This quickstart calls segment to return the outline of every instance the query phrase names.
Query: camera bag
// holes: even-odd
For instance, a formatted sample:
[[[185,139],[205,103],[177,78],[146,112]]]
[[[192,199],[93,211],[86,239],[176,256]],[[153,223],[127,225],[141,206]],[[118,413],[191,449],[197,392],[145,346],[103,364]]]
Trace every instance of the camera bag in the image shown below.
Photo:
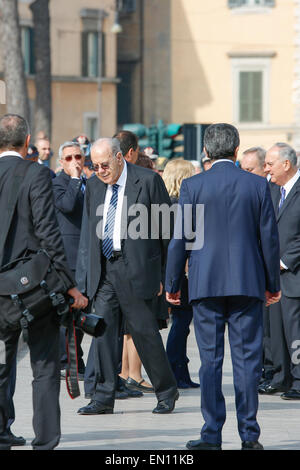
[[[28,342],[28,327],[31,322],[49,313],[54,308],[61,312],[70,310],[65,296],[67,289],[63,280],[59,274],[46,250],[41,249],[37,252],[14,260],[0,268],[0,329],[4,330],[8,329],[13,330],[22,329],[24,341]],[[25,165],[20,162],[16,166],[13,177],[9,200],[6,213],[2,221],[3,231],[1,232],[0,245],[0,265],[2,264],[3,254],[5,248],[5,244],[16,208],[21,184],[28,172],[32,163]]]

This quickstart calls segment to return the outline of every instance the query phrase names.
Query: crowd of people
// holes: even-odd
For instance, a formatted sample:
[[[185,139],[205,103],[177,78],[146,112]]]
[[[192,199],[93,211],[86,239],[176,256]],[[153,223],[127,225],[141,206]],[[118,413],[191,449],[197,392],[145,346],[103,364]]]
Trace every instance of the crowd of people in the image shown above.
[[[57,267],[65,276],[69,296],[73,298],[73,308],[92,312],[104,319],[106,327],[102,335],[91,339],[89,352],[86,358],[81,347],[84,333],[76,328],[76,344],[78,363],[78,378],[84,382],[84,391],[89,403],[77,411],[81,415],[112,414],[116,399],[140,397],[145,393],[155,394],[157,401],[153,414],[168,414],[174,410],[180,389],[200,388],[203,423],[200,439],[186,443],[189,450],[221,450],[222,428],[225,421],[225,404],[221,386],[224,349],[224,331],[227,324],[232,357],[239,433],[244,450],[260,450],[264,447],[259,442],[260,429],[257,422],[258,394],[272,395],[279,392],[284,400],[300,400],[300,364],[292,356],[300,340],[298,277],[300,262],[299,172],[296,151],[286,143],[276,143],[267,151],[259,147],[249,148],[238,158],[240,141],[237,129],[228,124],[213,124],[205,131],[202,161],[190,161],[179,158],[170,160],[139,148],[137,135],[125,130],[91,144],[86,136],[73,137],[61,144],[58,154],[59,165],[54,171],[49,168],[50,140],[43,133],[31,144],[29,126],[21,116],[8,114],[0,118],[0,205],[5,213],[13,174],[20,159],[36,162],[32,179],[24,178],[10,236],[5,245],[6,263],[40,247],[47,249]],[[69,366],[66,345],[66,330],[58,321],[57,315],[51,310],[45,318],[32,323],[29,329],[29,344],[33,374],[34,449],[55,449],[61,437],[59,398],[60,380],[65,378]],[[10,429],[15,419],[13,401],[16,378],[16,353],[20,331],[4,331],[0,330],[0,450],[25,444],[25,439],[14,435]],[[191,380],[188,364],[188,338],[193,318],[201,362],[200,384]],[[167,220],[152,221],[151,208],[164,205],[176,208],[177,216]],[[143,206],[147,215],[134,226],[140,236],[133,236],[131,230],[134,220],[132,207]],[[159,330],[170,327],[165,348]],[[191,223],[194,238],[189,238],[185,229]],[[175,234],[179,226],[184,229],[179,237]],[[203,231],[203,244],[198,245]]]

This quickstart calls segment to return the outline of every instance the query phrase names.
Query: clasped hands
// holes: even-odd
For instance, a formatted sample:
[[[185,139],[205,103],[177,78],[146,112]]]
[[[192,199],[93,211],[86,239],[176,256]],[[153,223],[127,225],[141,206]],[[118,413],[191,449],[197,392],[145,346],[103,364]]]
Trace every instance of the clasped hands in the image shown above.
[[[280,300],[281,296],[281,291],[275,292],[276,293],[271,293],[268,291],[266,291],[265,294],[266,303],[266,307],[270,306],[272,304],[276,303]],[[175,306],[176,306],[180,305],[181,301],[180,299],[181,295],[181,291],[177,291],[179,292],[173,293],[166,292],[166,300],[171,304]]]

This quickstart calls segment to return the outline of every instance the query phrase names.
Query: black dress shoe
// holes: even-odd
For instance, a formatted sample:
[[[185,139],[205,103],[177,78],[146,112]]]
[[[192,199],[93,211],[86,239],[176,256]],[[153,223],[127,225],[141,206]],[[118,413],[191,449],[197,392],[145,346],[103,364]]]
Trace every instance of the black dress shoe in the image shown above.
[[[192,440],[187,442],[186,447],[187,449],[192,450],[222,450],[221,444],[210,443],[206,442],[201,439],[197,440]]]
[[[120,377],[119,378],[119,383],[117,387],[115,397],[116,399],[133,398],[140,397],[144,395],[141,391],[130,389],[126,386],[126,380]]]
[[[243,443],[242,441],[242,446],[241,450],[264,450],[263,446],[257,441],[244,441]]]
[[[26,443],[26,441],[24,437],[20,436],[18,437],[14,435],[11,431],[10,429],[8,432],[8,434],[10,438],[11,446],[24,446]]]
[[[126,390],[122,391],[116,390],[115,395],[115,399],[120,399],[120,400],[124,399],[128,399],[129,397],[129,395]]]
[[[131,390],[133,390],[140,391],[146,393],[153,393],[155,388],[147,386],[143,386],[142,383],[146,381],[143,379],[139,382],[138,382],[133,379],[129,377],[128,378],[125,383],[126,387]]]
[[[156,408],[153,409],[152,413],[157,414],[166,414],[171,413],[174,409],[176,400],[178,400],[179,396],[179,392],[177,391],[176,395],[172,398],[170,398],[158,401]]]
[[[108,414],[112,414],[113,412],[113,408],[107,407],[106,407],[100,403],[94,400],[92,400],[88,405],[79,409],[77,413],[81,415],[89,415]]]
[[[13,435],[13,434],[10,430],[0,434],[0,450],[10,450],[11,447],[16,446],[22,446],[26,444],[26,440],[22,437],[18,437]]]
[[[284,392],[281,396],[282,399],[289,400],[300,400],[300,390],[293,389],[289,389],[291,390]]]
[[[181,389],[195,388],[199,388],[200,386],[201,385],[192,381],[187,381],[187,382],[180,380],[178,380],[177,383],[177,387]]]
[[[285,391],[285,388],[277,387],[272,386],[270,383],[266,382],[266,383],[259,386],[258,388],[258,392],[259,394],[263,394],[270,395]]]

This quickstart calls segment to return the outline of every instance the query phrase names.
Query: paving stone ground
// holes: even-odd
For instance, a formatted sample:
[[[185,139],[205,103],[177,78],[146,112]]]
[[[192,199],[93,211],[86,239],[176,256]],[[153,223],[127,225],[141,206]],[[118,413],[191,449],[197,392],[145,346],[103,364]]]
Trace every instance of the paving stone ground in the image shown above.
[[[83,383],[80,384],[82,395],[73,401],[69,396],[64,382],[62,382],[60,402],[62,418],[62,438],[57,450],[107,450],[111,451],[124,450],[174,450],[183,451],[188,440],[198,438],[203,421],[200,411],[200,398],[199,389],[180,390],[180,397],[172,414],[168,415],[155,415],[151,412],[156,404],[155,394],[146,394],[142,397],[116,401],[115,410],[113,415],[82,416],[77,414],[77,409],[88,403],[83,394]],[[260,404],[258,417],[261,428],[260,441],[267,450],[300,450],[300,402],[282,400],[279,394],[275,396],[260,396]],[[27,446],[15,450],[31,450],[31,442],[34,436],[32,426],[31,372],[28,349],[21,345],[19,350],[17,384],[14,402],[16,411],[16,420],[12,429],[16,435],[23,435],[27,441]],[[232,378],[232,371],[229,346],[226,338],[225,357],[223,371],[223,390],[226,402],[227,417],[223,432],[223,450],[240,450],[240,440],[237,429]],[[188,355],[190,359],[190,370],[192,379],[197,382],[200,362],[192,324],[188,342]],[[83,345],[86,359],[91,339],[85,334]],[[161,331],[165,343],[169,329]]]

